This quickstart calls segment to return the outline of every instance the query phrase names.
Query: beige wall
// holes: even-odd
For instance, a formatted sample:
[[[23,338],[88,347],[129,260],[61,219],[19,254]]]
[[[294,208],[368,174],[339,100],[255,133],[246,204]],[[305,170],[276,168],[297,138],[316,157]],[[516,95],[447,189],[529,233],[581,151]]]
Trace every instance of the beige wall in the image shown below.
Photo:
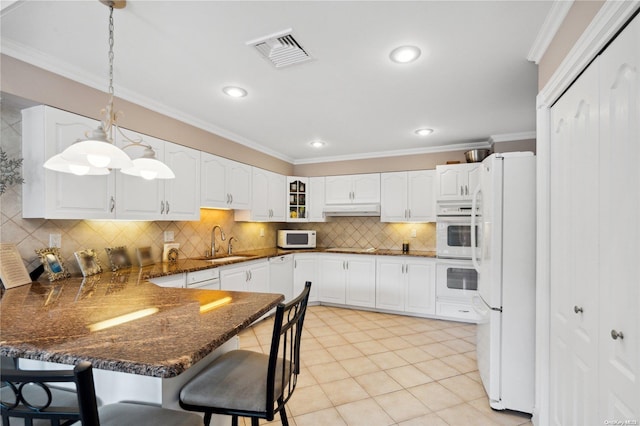
[[[286,175],[292,174],[292,165],[286,162],[232,141],[127,101],[116,98],[114,103],[116,110],[125,113],[117,120],[122,127],[179,144]],[[107,93],[92,88],[2,54],[1,88],[3,92],[41,104],[47,105],[100,120],[100,110],[105,107],[107,100]]]
[[[563,22],[539,63],[538,72],[538,89],[542,90],[571,49],[603,5],[606,2],[602,0],[576,0],[573,4]]]

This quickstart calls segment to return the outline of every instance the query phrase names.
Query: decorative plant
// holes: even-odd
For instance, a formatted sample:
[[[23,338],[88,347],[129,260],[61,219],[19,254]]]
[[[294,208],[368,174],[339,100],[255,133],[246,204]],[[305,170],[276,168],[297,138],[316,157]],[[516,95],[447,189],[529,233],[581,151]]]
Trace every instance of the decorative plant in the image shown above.
[[[21,171],[23,160],[22,158],[8,158],[8,154],[0,148],[0,196],[4,193],[7,187],[11,185],[24,183],[24,180],[21,175]]]

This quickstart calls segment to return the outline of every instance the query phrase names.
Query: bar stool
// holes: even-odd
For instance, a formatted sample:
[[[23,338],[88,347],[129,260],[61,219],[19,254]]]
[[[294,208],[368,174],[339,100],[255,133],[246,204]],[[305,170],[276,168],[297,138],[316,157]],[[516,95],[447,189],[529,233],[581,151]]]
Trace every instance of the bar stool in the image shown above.
[[[228,352],[215,360],[184,386],[180,393],[180,406],[186,410],[204,412],[204,425],[209,426],[213,413],[232,416],[232,426],[238,426],[238,417],[251,417],[252,426],[258,426],[260,417],[269,421],[274,420],[274,415],[279,412],[283,426],[288,426],[285,404],[292,396],[300,369],[300,340],[311,286],[311,282],[306,282],[303,292],[288,304],[280,303],[276,309],[271,346],[269,355],[245,350],[236,350]]]

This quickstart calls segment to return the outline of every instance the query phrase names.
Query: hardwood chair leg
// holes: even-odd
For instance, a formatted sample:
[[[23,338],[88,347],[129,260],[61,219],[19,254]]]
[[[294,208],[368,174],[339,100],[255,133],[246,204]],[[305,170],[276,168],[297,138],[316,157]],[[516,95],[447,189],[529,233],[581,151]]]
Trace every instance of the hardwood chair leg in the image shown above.
[[[204,416],[204,426],[210,426],[210,425],[212,414],[211,412],[206,412]]]
[[[288,420],[286,412],[285,406],[282,406],[281,410],[280,408],[280,414],[282,426],[289,426]]]
[[[238,426],[238,416],[234,415],[232,417],[232,426]]]

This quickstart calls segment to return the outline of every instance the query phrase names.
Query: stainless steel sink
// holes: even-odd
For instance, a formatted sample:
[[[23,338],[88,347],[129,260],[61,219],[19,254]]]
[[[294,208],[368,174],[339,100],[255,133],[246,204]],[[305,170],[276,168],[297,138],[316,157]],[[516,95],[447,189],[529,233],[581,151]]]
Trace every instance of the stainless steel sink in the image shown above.
[[[221,257],[217,258],[207,259],[205,260],[212,263],[218,263],[234,261],[239,260],[245,260],[250,258],[253,256],[237,256],[232,256]]]
[[[336,247],[331,247],[333,248],[329,248],[325,251],[332,252],[339,252],[366,253],[374,253],[378,250],[377,249],[372,247],[368,248],[358,248],[350,247],[352,248]]]

